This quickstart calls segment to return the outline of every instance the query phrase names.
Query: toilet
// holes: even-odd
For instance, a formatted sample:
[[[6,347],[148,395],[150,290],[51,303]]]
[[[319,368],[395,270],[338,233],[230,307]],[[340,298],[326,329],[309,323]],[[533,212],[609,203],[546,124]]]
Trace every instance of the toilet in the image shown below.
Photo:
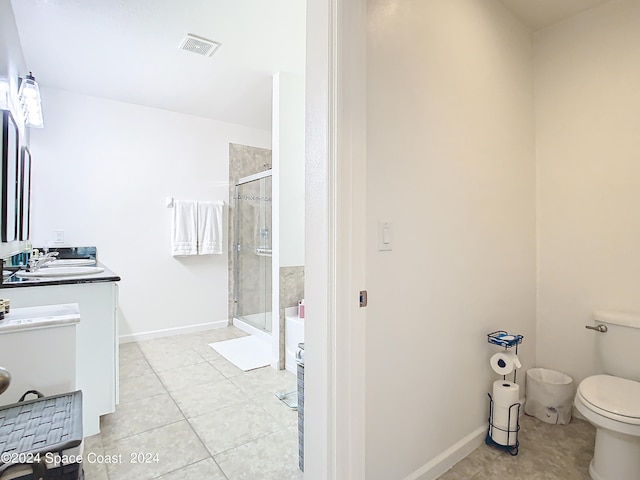
[[[304,318],[300,318],[298,314],[298,307],[285,308],[285,369],[296,375],[297,373],[297,368],[296,353],[298,349],[298,344],[304,342]]]
[[[574,403],[578,412],[597,428],[594,455],[589,467],[590,476],[594,480],[640,480],[640,314],[597,311],[593,316],[596,323],[596,347],[605,373],[585,378],[578,387]]]

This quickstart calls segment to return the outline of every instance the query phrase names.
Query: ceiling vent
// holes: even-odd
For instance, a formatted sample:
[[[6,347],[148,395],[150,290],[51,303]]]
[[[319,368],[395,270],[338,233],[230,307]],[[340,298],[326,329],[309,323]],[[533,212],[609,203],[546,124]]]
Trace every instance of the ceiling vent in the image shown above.
[[[215,51],[221,44],[207,39],[190,34],[187,34],[180,45],[180,49],[181,49],[205,56],[212,56]]]

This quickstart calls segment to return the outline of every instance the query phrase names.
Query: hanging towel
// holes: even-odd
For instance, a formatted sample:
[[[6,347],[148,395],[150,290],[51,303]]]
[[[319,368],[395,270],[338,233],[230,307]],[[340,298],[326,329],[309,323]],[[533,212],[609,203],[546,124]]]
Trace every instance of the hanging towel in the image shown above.
[[[202,202],[198,202],[198,255],[217,254],[222,254],[222,247],[223,233],[222,229],[223,221],[223,212],[224,202],[217,202],[206,201]]]
[[[171,251],[173,256],[197,255],[197,203],[194,201],[184,201],[176,200],[174,203],[174,208],[172,226],[172,234]]]

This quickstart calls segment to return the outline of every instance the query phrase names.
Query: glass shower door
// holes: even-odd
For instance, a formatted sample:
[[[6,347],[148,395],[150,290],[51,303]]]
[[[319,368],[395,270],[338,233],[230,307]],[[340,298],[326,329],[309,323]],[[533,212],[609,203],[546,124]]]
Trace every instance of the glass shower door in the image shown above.
[[[271,172],[263,172],[239,180],[235,190],[235,237],[236,241],[235,252],[235,317],[263,331],[271,333],[272,279],[272,183]]]

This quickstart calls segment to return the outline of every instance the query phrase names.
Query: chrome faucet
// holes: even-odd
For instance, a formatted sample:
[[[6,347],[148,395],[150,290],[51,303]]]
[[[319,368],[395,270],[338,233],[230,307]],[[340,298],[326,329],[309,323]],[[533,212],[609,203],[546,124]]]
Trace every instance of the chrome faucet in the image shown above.
[[[29,266],[28,270],[33,273],[46,264],[51,262],[56,259],[60,252],[55,252],[51,252],[41,255],[36,258],[29,258]]]

